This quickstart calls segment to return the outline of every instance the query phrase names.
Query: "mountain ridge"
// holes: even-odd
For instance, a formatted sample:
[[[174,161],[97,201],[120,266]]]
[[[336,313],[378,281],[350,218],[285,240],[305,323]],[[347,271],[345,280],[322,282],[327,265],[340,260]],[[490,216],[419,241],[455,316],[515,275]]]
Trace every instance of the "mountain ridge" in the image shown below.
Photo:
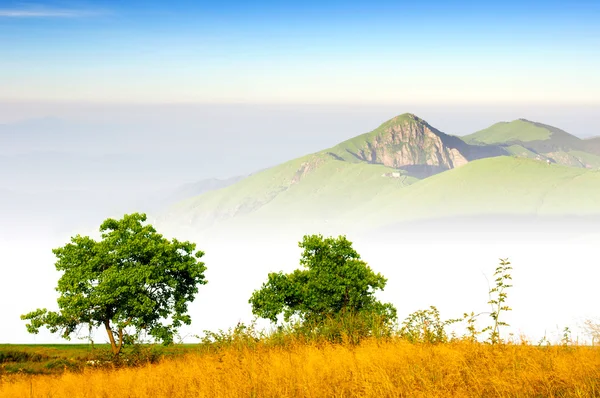
[[[586,151],[593,154],[600,156],[600,136],[595,136],[597,137],[591,137],[584,140],[585,144]]]
[[[404,113],[388,120],[372,131],[344,141],[328,150],[330,154],[346,161],[361,161],[373,164],[382,164],[388,167],[405,170],[421,178],[460,166],[472,160],[484,157],[504,155],[508,153],[495,146],[474,146],[466,143],[458,137],[444,133],[433,127],[424,120],[411,113]]]
[[[413,114],[403,114],[388,120],[372,131],[352,138],[330,148],[292,160],[254,174],[230,186],[189,199],[174,206],[164,218],[193,230],[240,225],[278,225],[282,222],[325,226],[342,225],[341,230],[361,225],[365,228],[412,219],[436,217],[486,214],[495,209],[512,214],[578,214],[579,207],[591,214],[600,212],[600,173],[581,167],[569,167],[561,165],[548,165],[548,158],[530,150],[527,156],[511,155],[517,145],[474,145],[463,142],[460,138],[443,133]],[[574,197],[563,189],[566,180]],[[582,152],[581,156],[595,158],[593,154]],[[415,172],[415,167],[421,167],[422,176]],[[545,128],[533,125],[537,129]]]
[[[537,159],[569,166],[593,169],[600,168],[600,145],[593,141],[584,140],[556,127],[522,118],[508,122],[499,122],[487,128],[462,137],[465,141],[474,145],[497,145],[505,149],[509,154]]]

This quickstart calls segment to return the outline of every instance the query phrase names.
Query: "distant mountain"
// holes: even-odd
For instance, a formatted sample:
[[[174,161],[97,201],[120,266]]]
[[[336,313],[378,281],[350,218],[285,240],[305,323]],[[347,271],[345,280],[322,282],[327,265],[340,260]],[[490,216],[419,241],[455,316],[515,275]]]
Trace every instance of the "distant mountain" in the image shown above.
[[[223,179],[211,178],[192,183],[186,184],[178,188],[168,199],[174,202],[200,195],[200,194],[211,191],[220,189],[234,184],[245,178],[245,176],[230,177],[232,178]]]
[[[575,149],[582,149],[582,140],[558,128],[535,122],[524,119],[520,119],[510,122],[503,122],[497,123],[488,128],[466,136],[462,137],[465,142],[476,144],[501,144],[499,145],[525,144],[529,148],[534,149],[539,152],[548,152],[560,150]]]
[[[539,154],[520,145],[556,138],[546,149],[567,151],[566,142],[576,142],[558,131],[522,120],[516,123],[527,128],[527,134],[502,127],[500,132],[495,128],[469,138],[469,144],[456,137],[441,132],[413,114],[404,114],[391,119],[369,133],[361,135],[325,150],[293,160],[255,174],[228,187],[206,193],[184,201],[173,207],[162,218],[163,222],[195,231],[220,229],[225,230],[245,226],[252,229],[270,226],[282,229],[295,225],[337,228],[341,231],[366,230],[408,221],[452,217],[500,214],[523,215],[579,215],[600,214],[600,173],[582,168],[549,165]],[[515,150],[514,145],[530,152],[531,156],[505,156]],[[582,152],[587,156],[594,157],[592,153]]]
[[[600,156],[600,136],[598,137],[594,137],[584,140],[585,146],[585,150],[590,153]]]
[[[490,127],[467,136],[462,137],[464,141],[474,145],[496,145],[501,147],[511,154],[516,156],[548,161],[572,167],[579,167],[595,169],[600,168],[600,144],[596,144],[594,140],[583,140],[555,127],[523,119],[519,119],[514,121],[497,123]]]
[[[266,208],[271,211],[265,220],[275,218],[287,219],[291,214],[300,216],[305,215],[319,219],[337,218],[368,200],[375,194],[388,189],[392,190],[419,181],[403,171],[380,165],[361,163],[352,163],[337,159],[325,153],[318,153],[293,160],[253,175],[231,186],[188,199],[172,207],[162,218],[170,223],[195,229],[202,229],[234,219],[240,219]]]
[[[149,212],[160,212],[165,208],[179,202],[202,194],[208,192],[224,188],[234,184],[245,178],[245,176],[238,176],[225,179],[221,179],[213,178],[205,179],[192,183],[186,184],[171,190],[163,190],[150,195],[147,194],[142,197],[134,202],[144,211]]]

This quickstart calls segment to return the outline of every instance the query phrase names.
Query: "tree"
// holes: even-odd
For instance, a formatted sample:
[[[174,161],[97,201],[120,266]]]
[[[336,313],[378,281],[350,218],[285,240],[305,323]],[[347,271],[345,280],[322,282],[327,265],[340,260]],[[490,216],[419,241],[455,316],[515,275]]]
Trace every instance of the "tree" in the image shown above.
[[[353,314],[366,313],[379,315],[389,322],[396,318],[396,310],[392,305],[379,302],[374,296],[375,290],[383,290],[387,281],[381,274],[374,273],[352,247],[352,243],[343,236],[336,238],[324,238],[320,235],[305,236],[299,245],[303,250],[300,263],[305,269],[295,271],[289,274],[277,273],[269,273],[267,282],[263,284],[260,290],[255,290],[249,301],[254,315],[271,320],[274,324],[282,313],[286,322],[294,316],[299,316],[301,320],[318,324],[341,314]]]
[[[54,312],[40,309],[21,316],[22,320],[28,320],[27,331],[36,334],[43,325],[53,333],[60,332],[66,340],[81,327],[104,327],[111,345],[113,354],[118,355],[124,345],[134,340],[136,335],[143,332],[164,343],[170,343],[177,328],[184,324],[189,325],[191,320],[186,307],[198,291],[198,286],[207,283],[204,277],[205,265],[198,260],[205,254],[201,251],[194,252],[196,247],[193,243],[166,239],[150,225],[144,225],[147,215],[135,213],[125,216],[120,220],[106,219],[100,227],[102,240],[96,241],[89,237],[77,235],[66,246],[52,250],[57,257],[56,270],[63,272],[56,289],[60,294],[58,301],[59,312]]]

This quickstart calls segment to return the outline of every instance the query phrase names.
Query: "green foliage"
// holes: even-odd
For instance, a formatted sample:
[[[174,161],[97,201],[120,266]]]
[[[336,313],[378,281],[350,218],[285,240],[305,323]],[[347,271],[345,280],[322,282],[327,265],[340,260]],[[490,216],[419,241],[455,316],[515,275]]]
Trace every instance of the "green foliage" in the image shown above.
[[[56,269],[63,273],[56,289],[60,294],[58,300],[59,312],[38,309],[20,317],[30,322],[25,326],[30,333],[37,333],[43,325],[53,333],[59,332],[66,340],[82,326],[105,328],[115,355],[119,354],[124,344],[132,343],[143,332],[164,343],[172,343],[175,330],[183,324],[190,325],[191,319],[187,312],[187,305],[198,291],[198,286],[207,282],[204,277],[205,265],[198,260],[204,253],[200,251],[195,253],[195,244],[174,239],[170,241],[161,235],[150,225],[143,225],[147,215],[136,213],[124,216],[121,220],[108,219],[101,224],[102,240],[98,241],[79,235],[72,238],[70,243],[53,251],[57,258]]]
[[[445,327],[461,320],[453,319],[442,321],[440,317],[439,310],[433,305],[429,309],[416,311],[408,316],[403,323],[399,333],[401,337],[413,343],[428,343],[433,344],[448,342],[448,336]]]
[[[55,345],[0,345],[0,378],[5,374],[15,373],[26,374],[53,374],[65,372],[65,370],[76,371],[80,369],[84,366],[90,351],[82,348],[80,345],[65,345],[63,350],[59,353]]]
[[[504,312],[509,311],[512,309],[505,304],[507,297],[506,289],[507,289],[513,286],[507,283],[512,279],[510,272],[512,268],[508,259],[500,259],[500,264],[496,269],[494,274],[495,282],[495,286],[489,290],[490,299],[487,303],[491,305],[492,309],[490,316],[494,324],[485,328],[481,331],[483,332],[490,331],[489,341],[493,344],[501,342],[500,335],[500,327],[510,325],[500,320],[500,315]]]
[[[0,364],[4,363],[15,362],[40,362],[48,358],[48,356],[37,353],[33,353],[29,352],[14,350],[8,350],[4,351],[0,351]]]
[[[106,362],[112,366],[138,366],[158,362],[167,354],[161,346],[138,344],[133,344],[130,350],[123,353],[125,354]],[[170,356],[177,355],[170,352]]]
[[[101,368],[131,367],[151,363],[155,363],[166,357],[177,357],[198,349],[197,345],[175,344],[170,346],[141,344],[135,344],[128,346],[124,346],[122,352],[117,357],[112,353],[111,345],[99,344],[93,347],[89,344],[52,344],[46,345],[32,344],[30,345],[0,345],[0,379],[5,374],[17,373],[28,374],[60,374],[66,371],[80,371],[88,367]]]
[[[378,302],[374,295],[375,291],[383,289],[387,281],[383,276],[372,271],[352,247],[352,243],[343,236],[336,238],[325,238],[320,235],[305,236],[299,245],[303,250],[300,263],[304,268],[288,274],[280,273],[269,273],[267,282],[262,285],[261,289],[254,292],[249,300],[254,314],[276,323],[280,314],[287,323],[294,318],[300,319],[305,326],[312,325],[313,329],[325,325],[327,320],[340,320],[342,315],[347,314],[346,321],[360,313],[377,315],[386,323],[393,322],[396,316],[396,310],[391,304]]]
[[[544,335],[538,342],[538,347],[546,346],[547,347],[551,346],[551,342],[548,339],[545,333]]]
[[[230,328],[227,330],[220,329],[216,332],[205,330],[204,335],[201,339],[201,343],[205,348],[214,349],[220,349],[229,347],[246,348],[251,348],[267,336],[263,333],[256,330],[255,322],[253,322],[249,325],[239,322],[234,328]]]
[[[477,317],[482,314],[476,314],[473,312],[469,313],[463,313],[463,319],[467,324],[466,328],[467,330],[467,336],[466,334],[467,339],[473,341],[477,341],[478,336],[483,332],[477,329],[476,322]]]
[[[394,333],[394,325],[388,313],[383,313],[375,311],[345,311],[334,315],[329,316],[325,319],[321,321],[303,322],[298,322],[292,325],[291,331],[294,336],[301,338],[306,341],[326,341],[334,343],[340,343],[357,344],[366,337],[383,338],[392,337]]]
[[[45,363],[44,367],[49,370],[60,369],[64,371],[68,370],[71,371],[76,371],[81,369],[81,364],[75,361],[67,359],[62,358],[60,359],[56,359]]]

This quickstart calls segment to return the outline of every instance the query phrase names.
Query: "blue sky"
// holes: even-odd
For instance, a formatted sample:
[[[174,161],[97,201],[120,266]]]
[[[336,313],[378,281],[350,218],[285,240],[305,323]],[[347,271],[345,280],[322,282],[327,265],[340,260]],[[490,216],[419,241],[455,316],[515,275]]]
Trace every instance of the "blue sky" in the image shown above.
[[[428,103],[545,103],[600,104],[600,1],[513,1],[495,2],[439,1],[405,2],[398,1],[268,2],[85,1],[0,2],[0,101],[72,101],[186,103],[387,103],[401,102]]]

